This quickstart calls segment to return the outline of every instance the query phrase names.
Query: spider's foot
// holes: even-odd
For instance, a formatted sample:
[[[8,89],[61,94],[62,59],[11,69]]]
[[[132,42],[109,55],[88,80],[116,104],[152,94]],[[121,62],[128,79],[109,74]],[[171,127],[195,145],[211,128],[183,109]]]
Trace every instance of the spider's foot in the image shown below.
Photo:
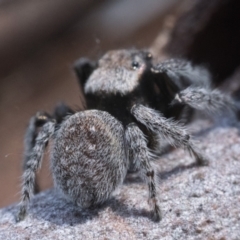
[[[156,206],[153,211],[152,216],[153,221],[158,222],[162,219],[161,214],[161,212],[159,206]]]
[[[26,208],[23,206],[21,206],[19,211],[15,218],[16,222],[20,222],[21,221],[25,218],[26,214]]]
[[[161,215],[161,211],[156,199],[157,198],[151,198],[153,199],[149,199],[148,202],[153,209],[152,212],[152,217],[153,221],[158,222],[162,219]]]
[[[199,157],[196,159],[197,163],[197,165],[202,166],[208,166],[209,164],[209,160],[206,158],[208,157],[202,156],[200,157]]]
[[[188,150],[192,156],[193,155],[195,157],[197,165],[202,166],[207,166],[209,165],[209,161],[207,157],[195,146],[194,147],[193,143],[189,143]]]

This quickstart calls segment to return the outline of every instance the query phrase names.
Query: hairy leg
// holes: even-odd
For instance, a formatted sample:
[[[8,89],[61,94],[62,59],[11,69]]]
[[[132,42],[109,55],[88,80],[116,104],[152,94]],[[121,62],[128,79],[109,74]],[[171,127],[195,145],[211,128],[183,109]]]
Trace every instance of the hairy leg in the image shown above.
[[[127,126],[125,135],[127,144],[127,146],[129,149],[129,153],[130,161],[134,161],[133,162],[136,166],[136,168],[140,170],[141,175],[146,182],[147,182],[149,191],[149,203],[151,206],[153,210],[153,218],[156,222],[161,220],[161,214],[157,199],[156,180],[155,181],[156,176],[155,172],[150,163],[150,161],[152,157],[151,154],[152,155],[147,147],[147,142],[142,132],[137,126],[136,124],[132,123]]]
[[[28,163],[29,162],[31,158],[31,154],[34,147],[36,143],[36,138],[38,134],[39,130],[40,126],[41,127],[47,122],[51,119],[51,117],[48,113],[44,112],[38,112],[36,115],[31,118],[28,126],[27,129],[25,136],[24,146],[25,146],[24,156],[23,163],[23,171],[25,171],[27,169]],[[34,188],[34,193],[38,193],[39,191],[39,187],[36,181]]]
[[[74,69],[78,78],[78,80],[80,87],[84,87],[85,84],[87,80],[93,71],[96,67],[96,63],[86,58],[81,58],[77,60],[74,65]]]
[[[189,134],[185,128],[175,121],[168,119],[164,117],[158,112],[152,109],[139,104],[132,107],[131,112],[138,121],[140,122],[153,132],[157,134],[162,138],[166,139],[173,146],[186,148],[190,154],[194,156],[196,160],[199,165],[207,165],[208,161],[207,159],[195,145],[191,139]]]
[[[61,123],[68,117],[74,114],[76,112],[69,107],[63,103],[59,103],[55,108],[53,114],[53,116],[56,121],[56,126],[57,130],[59,128]]]
[[[50,121],[46,123],[45,123],[40,131],[37,136],[35,145],[32,150],[27,162],[25,163],[25,167],[23,175],[22,193],[22,197],[20,205],[20,209],[18,214],[16,218],[17,221],[20,221],[25,217],[26,213],[26,209],[31,197],[34,193],[35,180],[36,174],[37,169],[40,167],[44,151],[48,142],[50,138],[53,134],[55,130],[55,123],[54,121]]]
[[[202,66],[192,64],[191,62],[183,59],[178,59],[172,58],[174,59],[169,59],[160,63],[152,68],[152,72],[159,74],[160,78],[156,81],[157,84],[162,82],[163,79],[169,86],[171,89],[171,83],[176,85],[179,89],[182,89],[192,85],[209,87],[210,85],[211,80],[211,76],[208,70]]]
[[[235,104],[233,100],[230,96],[223,93],[218,90],[212,90],[207,88],[201,87],[188,87],[182,91],[177,94],[176,95],[173,104],[176,103],[180,103],[185,104],[195,109],[201,110],[205,111],[209,113],[217,113],[221,112],[225,110],[234,110],[235,108]]]
[[[37,112],[37,114],[31,118],[28,126],[26,131],[24,144],[25,148],[24,154],[23,165],[23,170],[24,172],[27,168],[28,161],[29,161],[31,157],[32,151],[36,143],[36,138],[38,134],[38,133],[43,125],[52,119],[55,119],[56,123],[56,128],[59,128],[60,124],[65,120],[67,116],[74,114],[74,111],[63,103],[59,103],[56,107],[54,111],[53,116],[45,112]],[[34,192],[35,194],[39,192],[40,190],[39,186],[37,181],[35,181]]]

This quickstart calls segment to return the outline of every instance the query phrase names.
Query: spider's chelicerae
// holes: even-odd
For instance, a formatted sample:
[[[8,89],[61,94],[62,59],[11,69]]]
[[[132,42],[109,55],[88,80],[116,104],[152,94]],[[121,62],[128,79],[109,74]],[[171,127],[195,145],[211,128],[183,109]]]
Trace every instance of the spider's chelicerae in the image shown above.
[[[157,221],[161,219],[161,213],[157,197],[156,180],[156,171],[150,162],[160,154],[158,150],[162,140],[167,140],[172,146],[186,148],[195,158],[198,165],[207,165],[207,159],[193,142],[187,130],[174,119],[179,119],[184,106],[214,112],[233,105],[231,98],[219,92],[210,88],[210,75],[205,68],[193,65],[189,62],[173,58],[154,66],[150,52],[135,50],[117,50],[108,52],[96,63],[82,58],[76,62],[75,69],[85,96],[88,110],[75,112],[65,105],[58,106],[52,115],[42,112],[31,118],[25,140],[25,154],[22,193],[22,199],[17,217],[18,222],[24,218],[29,201],[36,188],[35,180],[36,172],[41,164],[43,154],[49,140],[53,137],[53,144],[51,156],[51,167],[55,185],[66,197],[82,208],[86,208],[100,204],[109,199],[114,190],[122,183],[130,166],[138,171],[148,185],[149,199],[153,214],[153,219]]]

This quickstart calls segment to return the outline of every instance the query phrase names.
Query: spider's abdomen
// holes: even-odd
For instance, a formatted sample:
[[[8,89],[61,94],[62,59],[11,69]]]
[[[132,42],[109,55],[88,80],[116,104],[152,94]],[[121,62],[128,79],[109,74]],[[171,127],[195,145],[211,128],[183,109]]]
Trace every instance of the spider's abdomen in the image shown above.
[[[78,112],[66,120],[56,134],[52,157],[52,170],[55,184],[64,194],[68,198],[81,207],[86,208],[103,202],[109,198],[111,194],[124,179],[127,171],[128,161],[124,144],[124,130],[122,124],[112,116],[106,112],[95,110],[88,110],[90,111]]]

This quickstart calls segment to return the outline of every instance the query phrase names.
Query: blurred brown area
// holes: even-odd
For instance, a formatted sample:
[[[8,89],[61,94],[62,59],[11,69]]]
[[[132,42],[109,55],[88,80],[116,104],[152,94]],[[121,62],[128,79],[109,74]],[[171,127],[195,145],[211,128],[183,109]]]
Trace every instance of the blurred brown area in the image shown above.
[[[55,105],[61,101],[76,108],[82,108],[81,92],[77,84],[76,78],[72,69],[73,62],[78,58],[83,56],[96,59],[109,49],[138,47],[139,48],[147,48],[153,41],[161,29],[164,17],[172,11],[180,1],[172,0],[150,1],[138,0],[137,5],[135,0],[122,1],[118,0],[114,1],[72,0],[45,1],[19,0],[0,0],[0,116],[0,207],[19,200],[19,196],[21,180],[21,170],[23,150],[23,141],[26,127],[30,117],[40,110],[52,111]],[[45,189],[52,186],[51,175],[49,171],[49,161],[43,160],[43,167],[39,174],[40,188]]]

